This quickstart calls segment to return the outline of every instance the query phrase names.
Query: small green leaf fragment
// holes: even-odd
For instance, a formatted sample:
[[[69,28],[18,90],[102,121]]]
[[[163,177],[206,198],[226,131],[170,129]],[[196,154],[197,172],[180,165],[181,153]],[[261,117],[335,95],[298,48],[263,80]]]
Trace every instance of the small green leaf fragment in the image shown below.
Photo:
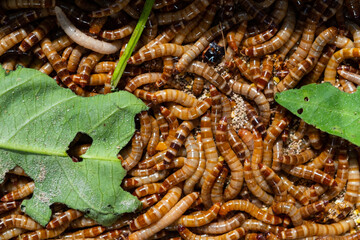
[[[5,173],[17,166],[22,167],[25,171],[35,182],[35,188],[32,198],[23,202],[22,206],[27,214],[42,225],[46,225],[50,219],[51,213],[49,206],[54,203],[64,203],[69,207],[85,212],[87,216],[104,225],[110,225],[120,217],[122,213],[135,211],[141,204],[137,199],[120,187],[121,182],[126,173],[117,157],[117,153],[129,142],[135,130],[134,118],[137,113],[147,109],[146,105],[132,94],[122,91],[114,93],[86,98],[77,96],[70,90],[59,87],[53,79],[35,69],[19,68],[7,75],[0,65],[0,127],[0,181],[4,180]],[[90,136],[93,141],[91,146],[87,152],[81,156],[83,162],[73,162],[66,152],[69,145],[78,132],[84,133]]]
[[[360,146],[360,138],[359,117],[358,113],[360,110],[360,92],[358,91],[352,94],[345,93],[336,88],[329,83],[324,83],[320,84],[310,84],[298,89],[294,89],[275,94],[275,99],[278,103],[309,124],[314,125],[321,130],[340,137],[344,138],[357,145]],[[302,111],[299,112],[300,108]]]

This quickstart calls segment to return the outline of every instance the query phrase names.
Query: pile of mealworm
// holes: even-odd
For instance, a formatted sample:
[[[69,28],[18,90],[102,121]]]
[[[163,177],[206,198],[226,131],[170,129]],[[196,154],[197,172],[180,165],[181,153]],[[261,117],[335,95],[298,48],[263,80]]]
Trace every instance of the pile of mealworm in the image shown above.
[[[126,214],[110,227],[105,227],[86,217],[80,212],[60,204],[54,204],[52,219],[45,228],[24,214],[20,208],[22,199],[30,198],[36,186],[21,168],[17,167],[7,174],[5,182],[1,185],[0,220],[0,239],[92,238],[109,239],[360,239],[360,174],[359,169],[360,149],[343,139],[325,133],[299,119],[274,102],[274,94],[310,83],[329,82],[343,91],[353,93],[360,82],[360,0],[156,0],[141,37],[118,85],[118,89],[129,91],[144,101],[150,110],[139,113],[136,120],[138,128],[129,144],[117,155],[127,171],[122,187],[140,199],[144,207],[137,212]],[[69,88],[81,97],[111,93],[111,78],[118,59],[123,53],[142,11],[145,0],[88,0],[63,1],[47,0],[0,0],[0,62],[4,69],[11,71],[19,65],[36,69],[52,77],[60,86]],[[85,138],[75,143],[68,153],[77,162],[91,145]]]

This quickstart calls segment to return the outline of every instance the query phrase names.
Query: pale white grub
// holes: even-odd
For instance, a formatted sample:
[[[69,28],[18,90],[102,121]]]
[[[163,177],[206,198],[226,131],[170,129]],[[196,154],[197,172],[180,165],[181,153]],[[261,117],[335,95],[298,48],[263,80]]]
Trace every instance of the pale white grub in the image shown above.
[[[116,52],[120,49],[122,45],[122,41],[107,42],[95,39],[87,35],[75,27],[67,17],[60,7],[55,7],[55,11],[58,22],[66,34],[75,42],[81,46],[99,53],[104,54],[111,54]]]

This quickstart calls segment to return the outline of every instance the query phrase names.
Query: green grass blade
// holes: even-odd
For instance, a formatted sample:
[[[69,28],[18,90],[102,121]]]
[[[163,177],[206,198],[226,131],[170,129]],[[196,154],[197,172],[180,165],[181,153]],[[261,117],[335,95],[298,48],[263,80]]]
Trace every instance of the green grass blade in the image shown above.
[[[153,5],[155,0],[146,0],[143,11],[142,12],[138,22],[134,30],[122,56],[121,56],[113,74],[111,81],[112,89],[114,90],[118,84],[127,64],[127,62],[131,55],[136,45],[139,40],[151,11]]]

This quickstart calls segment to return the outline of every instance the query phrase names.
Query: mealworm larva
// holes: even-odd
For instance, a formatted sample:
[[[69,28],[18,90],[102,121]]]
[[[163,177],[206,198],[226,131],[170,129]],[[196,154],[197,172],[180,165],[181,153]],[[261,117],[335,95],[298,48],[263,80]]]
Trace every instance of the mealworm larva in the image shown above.
[[[132,139],[131,149],[131,153],[130,154],[127,158],[122,161],[122,165],[126,171],[128,171],[135,167],[140,160],[145,146],[143,143],[143,140],[140,132],[138,131],[136,131]]]
[[[14,30],[26,25],[27,24],[36,20],[40,18],[48,17],[50,15],[54,15],[54,13],[53,9],[42,9],[38,10],[30,10],[26,11],[19,15],[16,15],[14,19],[12,19],[11,23],[5,25],[0,28],[0,38],[2,38],[7,35],[14,31]],[[33,29],[29,30],[32,31]],[[20,41],[24,39],[19,40]]]
[[[154,165],[152,168],[156,170],[172,169],[175,168],[182,168],[184,166],[186,157],[176,157],[172,162],[168,163],[162,161]]]
[[[154,94],[151,92],[146,91],[141,89],[136,89],[133,93],[135,96],[143,100],[151,102],[154,98]]]
[[[328,201],[324,200],[320,200],[322,201],[315,202],[306,206],[300,208],[299,210],[301,215],[303,219],[306,218],[307,218],[316,213],[321,212],[325,210],[326,206],[328,203]]]
[[[163,192],[170,188],[170,187],[174,186],[183,181],[190,178],[195,172],[197,168],[199,161],[199,148],[192,134],[189,134],[186,139],[185,144],[187,154],[187,158],[185,159],[184,166],[180,169],[165,179],[162,185],[162,187],[160,191]]]
[[[178,103],[186,107],[191,107],[196,105],[199,101],[194,97],[182,91],[173,89],[164,89],[166,90],[161,90],[154,93],[153,96],[153,102],[155,102],[155,104],[159,104],[165,102],[173,102]]]
[[[350,93],[354,93],[356,90],[356,85],[351,82],[346,80],[340,76],[339,75],[339,80],[340,84],[343,89],[344,92]]]
[[[211,98],[207,98],[202,101],[200,101],[194,106],[188,108],[180,105],[171,104],[169,105],[169,109],[174,115],[176,117],[182,120],[192,120],[196,119],[205,113],[210,107],[212,102]]]
[[[68,36],[75,42],[80,45],[84,47],[92,50],[95,52],[102,54],[111,54],[117,52],[121,47],[121,41],[116,41],[111,43],[98,40],[86,35],[74,26],[59,7],[55,7],[55,11],[56,13],[57,19],[61,27]]]
[[[95,18],[99,18],[112,15],[113,14],[119,12],[127,6],[130,1],[131,0],[116,0],[116,1],[104,8],[99,9],[91,12],[89,15],[90,17]]]
[[[232,125],[232,104],[228,97],[223,94],[221,95],[222,113],[222,117],[226,117],[228,124],[228,126]]]
[[[353,41],[346,37],[344,36],[338,35],[330,41],[329,44],[333,44],[338,48],[342,49],[343,48],[354,48],[355,46]]]
[[[181,225],[178,227],[178,231],[182,237],[183,238],[187,240],[216,240],[235,239],[239,239],[244,236],[245,236],[245,232],[244,228],[240,227],[233,230],[229,232],[222,235],[212,237],[210,236],[200,236],[193,233],[187,228]]]
[[[93,18],[90,24],[89,32],[92,34],[96,34],[95,35],[99,34],[102,28],[105,24],[108,18],[107,17],[104,17],[100,18]]]
[[[202,202],[206,208],[210,208],[213,203],[212,202],[211,195],[211,191],[213,187],[215,181],[218,176],[223,168],[223,160],[221,160],[214,165],[216,166],[213,166],[205,178],[203,184],[202,182],[201,191],[201,195],[200,195]]]
[[[153,156],[156,152],[156,147],[159,142],[160,138],[159,130],[159,126],[155,118],[151,117],[150,116],[151,121],[151,125],[152,133],[147,146],[147,152],[149,156]]]
[[[143,33],[141,37],[142,43],[143,41],[145,45],[146,44],[153,40],[156,36],[158,32],[158,23],[154,13],[152,12],[151,12],[145,26]]]
[[[256,84],[257,84],[261,75],[261,72],[260,67],[261,63],[260,58],[250,58],[250,63],[249,67],[250,73],[252,77],[252,81]]]
[[[27,51],[37,43],[48,33],[55,23],[57,21],[53,18],[49,18],[44,20],[37,26],[37,28],[36,29],[26,36],[26,37],[21,43],[19,47],[19,50],[23,52],[25,52]]]
[[[27,216],[19,215],[13,214],[15,215],[9,215],[0,219],[0,230],[4,230],[14,228],[20,228],[28,230],[37,230],[43,227]]]
[[[72,81],[70,77],[69,72],[66,68],[66,63],[62,61],[61,62],[61,58],[52,45],[52,44],[48,38],[44,38],[42,42],[41,43],[41,47],[46,56],[51,64],[51,65],[55,70],[60,78],[63,84],[64,84],[70,89],[78,95],[83,96],[91,94],[86,92]]]
[[[163,71],[160,77],[161,78],[156,81],[156,86],[160,88],[161,87],[168,83],[169,80],[171,80],[171,78],[174,66],[174,61],[172,56],[164,56],[163,58],[162,56],[163,64]],[[144,51],[145,53],[147,52],[145,51]]]
[[[328,174],[324,173],[324,172],[312,167],[301,165],[294,166],[286,165],[282,164],[282,169],[292,175],[303,178],[311,180],[315,182],[317,182],[327,186],[333,187],[337,186],[337,184],[335,180]]]
[[[33,29],[34,28],[30,25],[23,28],[18,29],[0,39],[0,56],[2,55],[8,50],[14,46],[18,43],[22,41]]]
[[[322,148],[322,143],[320,137],[320,131],[318,129],[311,125],[309,125],[307,129],[307,134],[309,138],[311,146],[315,149],[318,150]]]
[[[283,183],[287,186],[287,190],[290,195],[291,193],[291,197],[292,196],[302,204],[304,205],[308,205],[309,201],[310,201],[309,197],[302,192],[301,189],[296,186],[283,175],[280,175],[280,177],[283,181]]]
[[[350,31],[353,37],[355,47],[360,47],[360,27],[355,23],[350,21],[346,21],[346,25]]]
[[[198,55],[200,55],[203,50],[218,36],[224,31],[230,29],[233,25],[238,23],[239,22],[244,21],[249,19],[248,15],[244,13],[239,13],[238,15],[222,23],[215,26],[210,29],[205,33],[202,36],[192,47],[183,54],[176,65],[176,68],[177,72],[181,72],[185,70]],[[217,86],[216,84],[213,85]]]
[[[295,29],[287,42],[277,51],[280,59],[284,60],[289,51],[293,48],[300,38],[303,32],[304,28],[304,20],[303,22],[301,18],[297,21],[295,28]]]
[[[322,169],[325,164],[326,159],[330,158],[334,158],[333,157],[338,146],[338,139],[334,137],[330,137],[330,140],[327,144],[325,148],[320,154],[319,156],[318,156],[312,161],[306,164],[307,166],[316,168],[317,169]]]
[[[227,168],[223,168],[212,187],[211,192],[211,201],[214,203],[221,203],[225,202],[223,195],[223,188],[227,178],[229,172]]]
[[[94,68],[93,72],[96,73],[108,73],[110,71],[114,70],[116,66],[116,62],[112,61],[103,61],[98,63],[97,63]],[[78,47],[82,48],[83,47],[77,46],[74,50]],[[137,75],[140,75],[140,73],[139,71]],[[68,68],[69,70],[69,67]]]
[[[294,134],[294,138],[295,140],[299,140],[303,138],[307,130],[308,126],[308,125],[305,121],[301,119],[299,123],[299,125],[295,133]]]
[[[262,62],[262,71],[260,76],[257,80],[256,82],[258,90],[263,90],[267,85],[273,74],[272,75],[273,70],[273,66],[274,62],[271,57],[265,57],[263,61]]]
[[[107,80],[108,80],[108,74],[101,73],[99,74],[94,74],[90,75],[87,83],[85,84],[88,86],[94,86],[105,85]],[[71,79],[72,79],[74,83],[78,84],[82,84],[85,82],[79,74],[73,74],[75,75],[71,75]]]
[[[122,39],[130,35],[131,35],[134,30],[136,23],[134,22],[130,22],[130,23],[126,25],[116,29],[112,30],[102,30],[99,34],[103,39],[110,40],[117,40]]]
[[[209,111],[201,117],[200,127],[201,131],[201,137],[204,147],[206,162],[206,168],[203,176],[201,180],[202,185],[204,181],[209,173],[216,164],[218,160],[218,154],[215,143],[213,133],[211,129],[211,122],[210,113]]]
[[[127,178],[123,180],[123,187],[127,188],[131,188],[138,187],[145,184],[157,182],[160,180],[164,179],[167,176],[168,172],[167,170],[162,170],[164,171],[159,171],[155,173],[148,176],[137,177]]]
[[[50,75],[53,71],[54,70],[50,63],[48,62],[44,64],[40,67],[39,71],[47,75]]]
[[[244,166],[244,175],[247,186],[249,189],[253,194],[255,196],[260,200],[265,203],[265,204],[270,205],[272,204],[274,200],[272,196],[267,193],[262,189],[260,187],[254,178],[253,171],[252,172],[250,161],[247,159],[245,159]]]
[[[231,171],[231,175],[229,185],[225,188],[224,195],[225,200],[233,199],[241,190],[243,184],[244,178],[243,168],[241,163],[234,152],[231,148],[230,144],[228,143],[226,134],[227,128],[227,121],[226,117],[222,117],[216,129],[216,143],[217,147],[221,154],[224,158]]]
[[[71,54],[71,53],[73,50],[73,46],[68,46],[70,47],[65,48],[63,52],[61,57],[62,61],[68,62],[67,61],[68,59]]]
[[[253,82],[253,80],[252,76],[250,72],[250,70],[247,65],[247,62],[244,60],[240,58],[235,56],[233,59],[234,62],[241,73],[246,79],[252,82]]]
[[[164,160],[166,163],[170,163],[175,157],[176,156],[178,151],[183,144],[187,137],[195,126],[194,122],[192,121],[183,121],[177,129],[175,135],[175,137],[170,144],[169,147],[164,156]]]
[[[83,213],[79,211],[72,209],[70,209],[52,219],[46,226],[47,229],[53,229],[63,226],[72,221],[84,215],[83,214]]]
[[[19,206],[20,206],[21,202],[15,201],[10,201],[8,202],[1,202],[0,205],[0,214],[1,214],[10,210],[15,209]]]
[[[143,197],[147,195],[153,194],[160,193],[160,191],[161,183],[149,183],[151,184],[146,184],[137,188],[132,194],[137,197],[139,198]]]
[[[266,136],[263,143],[264,143],[263,162],[266,166],[271,166],[272,154],[273,156],[272,152],[273,146],[276,140],[281,133],[286,128],[288,124],[288,120],[285,118],[283,118],[278,121],[273,121],[271,125],[266,131]]]
[[[202,177],[205,170],[206,165],[206,161],[204,149],[204,145],[200,134],[199,133],[196,137],[196,142],[198,146],[199,150],[199,160],[197,168],[195,172],[190,178],[186,180],[183,189],[185,194],[188,194],[194,191],[195,184],[198,183],[201,178]]]
[[[242,128],[238,130],[238,134],[241,139],[245,144],[252,154],[254,147],[254,138],[252,132],[244,128]]]
[[[165,143],[168,147],[173,140],[174,140],[176,131],[179,126],[178,120],[170,110],[162,106],[160,106],[160,111],[161,113],[169,123],[169,134],[165,142]]]
[[[4,0],[6,1],[2,1],[1,4],[2,9],[7,10],[14,9],[33,8],[51,8],[55,7],[55,0],[31,0],[33,1],[25,0],[15,0],[17,1],[11,0]]]
[[[230,200],[232,201],[225,202],[221,207],[219,213],[221,215],[226,215],[228,212],[233,211],[244,211],[248,213],[255,218],[267,224],[276,225],[281,224],[283,219],[279,217],[271,214],[266,211],[262,209],[259,209],[257,206],[246,200]]]
[[[153,156],[145,159],[139,162],[137,166],[140,169],[146,169],[150,168],[159,163],[163,161],[166,151],[166,150],[159,152]]]
[[[255,129],[264,137],[266,132],[265,126],[263,124],[262,120],[258,115],[254,107],[252,107],[252,105],[245,101],[244,100],[244,105],[245,103],[247,117]]]
[[[182,198],[170,211],[169,211],[157,222],[149,227],[145,228],[133,233],[129,236],[129,240],[144,240],[148,239],[148,238],[166,227],[170,225],[180,217],[181,217],[184,212],[192,205],[199,196],[199,193],[195,192],[194,192]]]
[[[155,108],[153,109],[156,120],[159,126],[159,131],[160,129],[162,139],[165,141],[169,133],[169,125],[164,116],[161,114],[160,109],[161,108]]]
[[[282,201],[280,202],[286,201],[287,188],[280,177],[272,170],[270,168],[263,164],[259,163],[259,166],[261,173],[265,178],[265,179],[273,189],[275,196],[276,194],[275,200],[278,201]]]
[[[201,95],[202,91],[203,91],[205,82],[204,78],[197,76],[195,76],[193,82],[192,90],[194,95],[197,96]]]
[[[349,81],[350,81],[355,84],[359,85],[360,83],[360,75],[355,73],[349,72],[351,71],[342,70],[338,70],[337,72],[340,76]]]
[[[0,234],[0,238],[4,240],[6,240],[16,237],[25,232],[26,232],[26,230],[21,228],[14,228],[7,230]]]
[[[122,239],[126,239],[130,232],[126,230],[120,230],[122,229],[116,230],[109,231],[98,236],[96,237],[99,239],[118,239],[118,238]]]
[[[277,26],[275,25],[273,26],[271,26],[270,29],[269,29],[254,36],[248,38],[244,40],[242,45],[245,47],[249,47],[257,45],[267,41],[268,40],[273,37],[278,30]],[[285,7],[285,12],[287,12],[287,10]]]
[[[70,56],[67,64],[67,68],[69,71],[70,72],[75,72],[77,68],[80,61],[81,56],[86,52],[86,49],[84,47],[77,45],[73,50]],[[111,71],[109,70],[110,71],[105,71],[107,72]]]
[[[243,49],[241,52],[247,56],[256,57],[262,56],[268,54],[277,50],[287,42],[294,30],[295,26],[295,13],[291,7],[289,7],[287,15],[282,26],[276,35],[270,40],[264,43]]]
[[[247,21],[243,21],[236,30],[237,31],[230,31],[227,35],[227,42],[230,48],[236,53],[238,52],[238,48],[244,36],[247,26]]]
[[[201,61],[193,61],[185,71],[190,72],[198,75],[202,77],[208,81],[216,87],[223,93],[227,95],[231,94],[231,89],[227,82],[216,72],[214,68],[209,66],[208,64],[200,62]]]
[[[202,211],[188,215],[184,215],[179,218],[175,223],[177,225],[181,225],[185,227],[197,227],[205,225],[211,222],[216,218],[218,213],[220,209],[221,204],[219,203],[215,203],[210,209],[206,211]]]
[[[345,233],[351,229],[355,226],[355,223],[353,219],[348,218],[348,219],[343,220],[340,222],[326,225],[314,223],[311,223],[298,226],[294,228],[288,229],[278,234],[281,239],[292,239],[308,237],[314,236],[335,235],[339,235]]]
[[[281,161],[281,163],[289,165],[297,165],[305,163],[316,156],[314,151],[310,149],[306,149],[306,150],[298,154],[283,155],[283,158],[279,161]]]
[[[239,82],[235,82],[232,86],[232,90],[236,93],[244,96],[250,100],[254,101],[257,105],[260,111],[260,116],[261,116],[265,126],[267,126],[269,122],[270,118],[270,107],[269,103],[265,97],[264,94],[257,90],[256,87],[252,86],[248,84]]]
[[[106,230],[106,228],[101,226],[97,226],[95,227],[89,228],[77,231],[73,233],[64,235],[63,238],[69,238],[73,239],[84,238],[90,238],[95,237],[99,235]]]
[[[222,116],[221,93],[212,85],[210,85],[210,95],[212,100],[211,111],[211,127],[213,135],[215,135],[215,132],[217,125],[219,122]]]
[[[253,219],[249,219],[245,221],[244,222],[241,226],[242,227],[247,231],[266,232],[270,232],[274,234],[277,234],[285,230],[285,228],[283,227],[278,226],[274,226],[267,224],[264,223],[264,222]]]
[[[351,205],[356,204],[360,186],[360,178],[359,165],[356,157],[352,157],[350,154],[349,162],[348,181],[347,180],[346,190],[344,198],[344,201],[347,202],[351,203]]]
[[[249,158],[250,157],[250,153],[246,146],[236,133],[234,129],[231,127],[230,127],[227,132],[227,134],[228,140],[231,146],[231,147],[241,162],[243,162],[245,158]]]
[[[303,220],[299,209],[296,208],[293,204],[284,202],[279,202],[281,203],[276,203],[272,205],[272,210],[273,208],[274,213],[279,214],[285,214],[289,216],[294,226],[298,226],[303,224]]]
[[[81,62],[77,71],[77,72],[80,78],[80,83],[78,84],[82,87],[86,86],[88,83],[90,78],[90,74],[93,69],[95,66],[100,60],[100,59],[105,55],[94,52],[90,53],[85,59],[81,65]]]
[[[75,229],[78,228],[90,227],[91,226],[98,225],[98,223],[92,219],[84,217],[79,217],[81,218],[76,219],[70,223],[71,228]]]
[[[330,3],[329,5],[326,9],[321,16],[320,22],[325,22],[330,18],[334,16],[338,10],[342,7],[343,3],[343,0],[336,0],[338,1],[333,1],[331,5]]]
[[[157,221],[163,217],[179,200],[181,196],[182,190],[178,187],[174,187],[170,189],[169,189],[168,193],[153,207],[151,208],[145,213],[139,216],[130,222],[129,226],[132,231],[141,229]]]
[[[30,182],[5,195],[1,198],[1,201],[7,202],[17,200],[22,199],[32,194],[35,188],[35,184],[34,182]]]
[[[140,129],[141,137],[143,142],[143,146],[147,146],[149,140],[151,136],[151,120],[149,116],[147,111],[144,111],[140,113]]]
[[[204,0],[196,0],[183,9],[175,12],[163,13],[158,14],[157,16],[158,24],[161,25],[166,25],[180,20],[184,20],[188,21],[193,19],[194,18],[200,13],[204,11],[211,2],[212,1]]]
[[[280,139],[278,139],[275,143],[273,147],[273,158],[272,167],[271,165],[272,170],[276,171],[277,172],[281,170],[281,163],[280,159],[282,158],[283,154],[283,141]]]

